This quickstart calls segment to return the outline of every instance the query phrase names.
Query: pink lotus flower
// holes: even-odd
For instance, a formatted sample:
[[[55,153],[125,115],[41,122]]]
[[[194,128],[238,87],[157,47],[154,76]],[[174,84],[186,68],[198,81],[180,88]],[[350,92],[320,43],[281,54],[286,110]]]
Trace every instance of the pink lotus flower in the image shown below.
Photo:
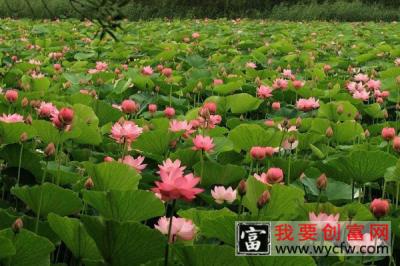
[[[306,83],[300,80],[294,80],[292,83],[294,88],[297,89],[298,89],[302,88],[305,84]]]
[[[133,122],[131,121],[124,121],[122,122],[117,122],[112,126],[111,133],[111,138],[113,138],[118,143],[130,143],[136,140],[140,135],[143,131],[143,129],[141,128]]]
[[[282,148],[286,150],[292,150],[296,149],[299,143],[298,140],[295,140],[295,141],[291,143],[289,140],[290,139],[285,139],[282,144]]]
[[[130,114],[138,112],[140,107],[139,106],[135,101],[128,99],[126,100],[124,100],[121,104],[121,111],[127,114]]]
[[[172,75],[172,69],[170,68],[163,68],[162,71],[161,71],[164,76],[169,77]]]
[[[215,127],[213,126],[220,124],[222,120],[222,117],[219,115],[210,115],[210,127],[213,128]]]
[[[213,144],[213,140],[212,138],[208,136],[196,135],[196,136],[193,140],[194,147],[191,148],[194,150],[202,150],[206,152],[212,151],[215,145]]]
[[[18,99],[18,92],[17,90],[11,89],[12,90],[7,90],[5,93],[5,98],[8,102],[13,103],[17,101]]]
[[[291,70],[289,69],[284,69],[282,74],[284,74],[282,75],[286,78],[289,78],[290,79],[293,75]]]
[[[153,74],[153,70],[151,66],[147,66],[142,69],[142,74],[148,76],[152,75]]]
[[[283,90],[287,88],[288,86],[288,81],[284,79],[279,78],[275,80],[274,79],[273,85],[272,85],[274,89],[283,89]]]
[[[48,118],[56,114],[57,115],[58,115],[58,111],[56,107],[51,103],[42,102],[37,110],[37,111],[40,117],[44,118]]]
[[[196,228],[192,221],[191,220],[183,219],[185,218],[172,217],[172,221],[171,219],[164,216],[160,218],[157,224],[155,224],[155,228],[163,234],[168,236],[169,226],[170,222],[172,222],[169,242],[172,243],[179,239],[188,241],[189,240],[193,240],[196,234]]]
[[[200,38],[200,33],[196,32],[194,32],[193,34],[192,32],[192,37],[193,39],[197,39]]]
[[[280,109],[281,107],[280,102],[273,102],[271,106],[273,110],[277,110],[276,111]]]
[[[394,138],[396,134],[396,132],[395,128],[390,127],[386,127],[382,129],[381,134],[382,138],[387,141],[388,141]]]
[[[255,63],[253,62],[247,62],[246,65],[247,68],[250,68],[255,69],[257,67]]]
[[[367,82],[367,86],[369,89],[378,90],[381,88],[381,81],[379,80],[375,80],[371,79]]]
[[[106,162],[111,162],[115,160],[111,157],[109,156],[105,156],[107,157],[104,157],[103,161]]]
[[[370,205],[370,209],[373,214],[376,218],[380,218],[388,214],[389,213],[390,205],[389,201],[384,199],[377,198],[372,201]]]
[[[0,121],[2,122],[9,123],[13,123],[24,122],[24,117],[18,114],[2,114],[4,115],[0,116]]]
[[[266,156],[266,151],[264,147],[256,146],[255,146],[250,149],[250,154],[253,159],[260,160],[264,160]]]
[[[309,215],[309,220],[314,223],[316,223],[318,228],[320,229],[324,227],[328,224],[333,227],[337,224],[339,220],[340,214],[338,213],[335,215],[331,214],[331,215],[321,212],[317,215],[313,212],[310,212]]]
[[[217,110],[217,104],[214,102],[206,102],[203,104],[203,108],[207,109],[208,110],[210,114],[215,114]]]
[[[326,64],[325,64],[323,68],[324,71],[327,72],[331,70],[332,68],[330,65]]]
[[[279,183],[283,183],[283,179],[284,175],[282,169],[278,168],[270,168],[266,173],[266,179],[267,183],[272,184]]]
[[[96,63],[96,70],[100,72],[103,72],[107,70],[108,66],[108,64],[104,62],[99,61],[97,62]]]
[[[261,85],[257,90],[257,97],[262,99],[266,99],[272,96],[272,92],[271,88],[267,86]]]
[[[54,64],[53,67],[56,72],[58,72],[62,71],[62,67],[61,64]]]
[[[172,107],[166,107],[164,111],[164,115],[168,118],[172,118],[175,114],[175,109]]]
[[[364,82],[364,83],[368,81],[369,79],[368,75],[364,74],[360,74],[362,73],[358,74],[354,76],[354,80],[360,82]]]
[[[272,120],[265,120],[264,124],[269,127],[274,127],[275,126],[275,122]]]
[[[361,248],[362,247],[366,247],[375,246],[375,247],[379,246],[384,242],[380,239],[376,238],[373,239],[370,233],[364,233],[362,239],[364,240],[347,240],[347,241],[350,246],[355,248],[355,252],[359,252]]]
[[[214,87],[215,86],[222,85],[224,83],[222,79],[214,79],[213,82]]]
[[[299,110],[304,111],[310,111],[316,109],[318,109],[320,105],[319,104],[319,100],[315,100],[315,98],[313,97],[311,97],[307,99],[299,99],[296,104],[296,108]]]
[[[230,204],[236,199],[236,194],[237,194],[236,190],[233,190],[232,187],[228,187],[227,190],[225,187],[221,186],[215,186],[213,190],[211,190],[212,197],[213,197],[216,203],[221,204],[225,201]]]
[[[143,162],[145,158],[144,156],[139,156],[136,158],[131,157],[133,156],[127,155],[122,159],[117,160],[132,167],[139,173],[146,168],[147,164],[143,164]]]
[[[362,82],[357,83],[355,82],[349,82],[348,84],[347,82],[346,88],[350,91],[348,92],[354,93],[356,91],[364,91],[365,89],[363,84],[362,83]]]
[[[159,165],[159,174],[161,178],[161,181],[155,181],[156,187],[151,190],[156,193],[161,193],[162,199],[166,201],[176,199],[182,199],[188,201],[193,200],[196,196],[198,194],[204,191],[203,189],[194,187],[199,183],[200,179],[199,177],[195,177],[192,173],[185,175],[183,175],[183,171],[185,167],[180,166],[181,161],[177,160],[173,162],[169,159],[163,162],[163,165]]]
[[[365,90],[360,91],[356,90],[353,94],[353,98],[355,99],[359,99],[365,101],[367,101],[368,100],[370,96],[370,92],[368,92]]]
[[[151,113],[155,113],[157,110],[157,105],[155,104],[149,104],[148,107],[148,111]]]
[[[192,130],[192,125],[185,120],[184,121],[172,120],[169,124],[169,131],[174,132],[178,132],[185,131],[185,134],[189,135],[190,134],[194,132],[194,130]]]

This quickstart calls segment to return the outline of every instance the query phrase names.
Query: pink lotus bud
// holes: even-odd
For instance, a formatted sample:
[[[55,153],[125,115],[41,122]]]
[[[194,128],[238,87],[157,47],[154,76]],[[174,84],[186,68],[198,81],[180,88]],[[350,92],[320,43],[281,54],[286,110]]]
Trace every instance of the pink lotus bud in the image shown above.
[[[89,190],[93,188],[94,187],[94,183],[91,177],[90,177],[85,181],[84,186],[85,188]]]
[[[155,113],[157,110],[157,105],[155,104],[149,104],[148,107],[148,111],[151,113]]]
[[[281,106],[280,107],[280,102],[273,102],[272,105],[272,109],[275,110],[279,110]]]
[[[54,64],[53,66],[54,70],[58,72],[62,70],[62,68],[61,64]]]
[[[17,101],[18,99],[18,92],[19,91],[11,89],[13,90],[7,90],[5,94],[5,97],[8,102],[13,103]]]
[[[268,190],[265,190],[259,198],[257,202],[257,207],[258,209],[262,209],[269,201],[271,196]]]
[[[111,162],[115,160],[111,157],[109,156],[105,156],[107,157],[104,157],[103,161],[104,159],[104,162]]]
[[[170,68],[163,68],[162,70],[162,74],[167,77],[170,77],[172,74],[172,69]]]
[[[19,232],[23,227],[24,226],[23,222],[21,218],[17,218],[14,222],[11,227],[14,232],[15,233],[19,233]]]
[[[318,189],[321,190],[325,190],[327,186],[328,182],[328,180],[325,174],[321,174],[318,178],[316,182],[317,186]]]
[[[264,148],[265,147],[255,146],[250,149],[250,154],[252,158],[257,160],[261,160],[265,159],[266,155],[266,152]]]
[[[370,209],[373,214],[376,218],[380,218],[388,214],[390,208],[390,204],[388,200],[382,199],[374,199],[371,203],[370,205]]]
[[[242,179],[239,184],[237,188],[237,191],[242,198],[246,193],[247,189],[247,185],[245,180],[243,179]]]
[[[331,138],[332,137],[334,133],[332,127],[329,127],[327,128],[325,133],[326,137]]]
[[[59,113],[58,115],[58,119],[64,124],[68,125],[72,123],[74,116],[74,111],[72,109],[68,108],[62,108]]]
[[[396,134],[396,132],[394,128],[393,128],[386,127],[382,129],[381,134],[382,138],[386,140],[387,141],[388,141],[394,138]]]
[[[45,147],[44,153],[46,156],[47,157],[52,156],[55,152],[55,147],[54,143],[49,143],[46,148]]]
[[[208,110],[210,114],[215,114],[217,110],[217,106],[216,103],[212,102],[206,102],[205,104],[204,102],[203,108],[209,109]]]
[[[393,143],[392,145],[394,150],[398,152],[400,152],[400,138],[399,136],[395,136],[393,139]]]
[[[139,106],[135,101],[128,99],[129,100],[124,100],[121,105],[121,108],[124,113],[129,114],[135,113],[139,110]]]
[[[28,134],[25,132],[23,132],[20,136],[20,142],[24,142],[28,140]]]
[[[164,111],[165,116],[169,118],[172,118],[175,114],[175,109],[172,107],[166,107]]]

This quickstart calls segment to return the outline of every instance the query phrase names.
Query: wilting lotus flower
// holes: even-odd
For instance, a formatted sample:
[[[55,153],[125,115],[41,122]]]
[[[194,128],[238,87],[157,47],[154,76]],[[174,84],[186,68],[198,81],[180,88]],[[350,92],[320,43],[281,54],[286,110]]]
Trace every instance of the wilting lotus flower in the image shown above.
[[[213,140],[212,138],[208,136],[196,135],[196,136],[193,140],[194,147],[191,148],[194,150],[202,150],[206,152],[211,151],[214,147]]]
[[[183,218],[173,217],[171,221],[171,219],[164,216],[160,218],[157,224],[155,224],[155,228],[163,234],[168,236],[169,226],[170,222],[172,222],[169,242],[172,243],[176,241],[177,239],[186,240],[193,240],[196,234],[196,228],[192,221]]]
[[[320,105],[319,104],[319,100],[315,100],[315,98],[313,97],[311,97],[307,99],[299,99],[296,104],[296,107],[297,109],[305,112],[313,110],[318,109]]]
[[[321,212],[317,215],[313,212],[310,212],[309,215],[309,220],[314,223],[316,223],[318,228],[320,228],[320,229],[324,227],[328,224],[333,227],[337,224],[339,220],[340,214],[338,213],[335,215],[331,214],[331,215]]]
[[[2,114],[4,115],[0,116],[0,121],[7,123],[13,123],[24,122],[24,117],[18,114]]]
[[[113,125],[111,131],[111,138],[113,138],[118,143],[126,143],[124,142],[130,143],[136,140],[140,135],[143,131],[143,129],[141,128],[133,122],[131,121],[124,121],[122,122],[118,122]]]
[[[163,162],[163,165],[159,165],[160,172],[158,172],[161,178],[161,181],[155,181],[156,187],[151,190],[156,193],[160,193],[162,197],[162,200],[169,201],[167,200],[182,199],[188,201],[193,200],[199,193],[203,192],[203,189],[194,187],[200,182],[200,177],[196,177],[191,173],[184,176],[183,171],[184,167],[180,166],[181,162],[177,160],[173,162],[169,159]]]
[[[372,239],[371,234],[369,233],[364,233],[362,239],[364,240],[347,240],[347,241],[350,246],[355,248],[355,252],[359,252],[361,247],[364,246],[364,247],[375,246],[375,247],[380,246],[383,242],[382,240],[378,238]]]
[[[142,69],[142,74],[148,76],[152,75],[153,74],[153,70],[151,66],[147,66]]]
[[[215,186],[213,190],[211,190],[212,197],[213,197],[216,203],[221,204],[225,201],[228,203],[232,203],[236,198],[236,190],[233,190],[232,187],[228,187],[227,190],[225,187],[221,186]]]
[[[142,169],[143,171],[147,165],[148,164],[143,164],[143,162],[145,158],[144,156],[139,156],[136,158],[131,157],[133,156],[127,155],[121,160],[120,158],[119,161],[132,167],[139,173],[141,173]]]
[[[271,88],[267,86],[261,85],[257,90],[257,97],[261,98],[262,99],[266,99],[272,96],[272,92]]]

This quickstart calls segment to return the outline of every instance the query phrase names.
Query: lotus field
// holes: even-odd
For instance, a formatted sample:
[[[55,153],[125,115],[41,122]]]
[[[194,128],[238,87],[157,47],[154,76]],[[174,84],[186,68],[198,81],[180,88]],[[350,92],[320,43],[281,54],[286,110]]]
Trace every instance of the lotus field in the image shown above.
[[[3,19],[0,23],[0,195],[0,265],[245,265],[394,265],[399,258],[400,216],[400,136],[400,27],[395,23],[331,23],[321,22],[299,23],[252,20],[156,20],[144,22],[124,22],[122,31],[114,33],[119,40],[94,38],[98,27],[87,20],[39,21]],[[385,257],[302,256],[290,257],[235,256],[235,221],[378,221],[391,221],[393,255]]]

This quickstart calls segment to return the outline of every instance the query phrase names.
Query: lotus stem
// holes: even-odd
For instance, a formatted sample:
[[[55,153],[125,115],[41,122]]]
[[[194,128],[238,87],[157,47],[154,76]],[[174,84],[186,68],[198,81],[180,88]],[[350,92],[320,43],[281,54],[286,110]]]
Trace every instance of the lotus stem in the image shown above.
[[[400,186],[400,182],[397,182],[396,197],[396,209],[398,206],[399,198]]]
[[[16,186],[18,187],[20,182],[21,166],[22,162],[23,150],[23,142],[21,142],[21,144],[19,156],[19,163],[18,168],[17,181]]]
[[[37,212],[35,224],[35,231],[36,235],[38,233],[38,229],[40,216],[41,208],[42,204],[43,190],[41,190],[40,194],[38,210]],[[46,161],[45,168],[42,177],[41,184],[42,186],[46,178],[48,165],[48,161]]]
[[[168,266],[169,252],[169,244],[171,233],[173,219],[175,204],[176,204],[176,200],[173,200],[171,205],[170,218],[169,226],[168,231],[168,235],[167,242],[165,250],[165,255],[164,266]]]
[[[291,171],[291,167],[292,155],[290,152],[289,156],[288,167],[287,183],[288,187],[290,184],[290,179]]]

